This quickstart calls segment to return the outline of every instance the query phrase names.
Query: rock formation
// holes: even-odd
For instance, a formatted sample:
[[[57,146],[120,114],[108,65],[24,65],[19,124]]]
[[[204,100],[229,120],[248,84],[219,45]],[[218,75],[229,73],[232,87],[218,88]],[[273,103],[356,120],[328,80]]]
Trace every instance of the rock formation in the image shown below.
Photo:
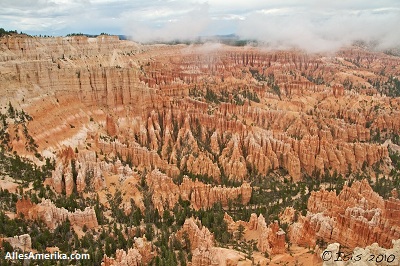
[[[113,170],[113,166],[103,161],[99,161],[96,157],[96,153],[92,151],[83,151],[78,154],[74,154],[71,147],[69,147],[57,157],[55,169],[52,174],[51,183],[56,192],[60,193],[64,190],[67,196],[71,194],[75,188],[77,192],[82,192],[87,185],[92,186],[92,189],[99,189],[105,186],[103,171],[107,173]],[[117,173],[117,169],[113,171]]]
[[[400,200],[392,198],[386,201],[372,190],[367,180],[354,182],[350,187],[345,186],[338,196],[334,191],[329,192],[325,190],[311,193],[307,207],[309,212],[306,217],[299,216],[299,221],[290,226],[290,238],[292,242],[301,245],[314,246],[318,238],[330,243],[337,242],[347,247],[352,248],[359,246],[364,247],[375,242],[381,246],[388,248],[393,240],[400,238],[400,227],[399,220]]]
[[[177,232],[176,236],[185,246],[185,235],[190,242],[190,247],[193,253],[192,260],[192,265],[195,266],[218,265],[237,265],[239,261],[244,261],[246,257],[242,253],[232,250],[224,248],[215,247],[214,237],[206,227],[202,226],[200,221],[191,218],[187,219],[181,229]]]
[[[103,259],[102,266],[138,266],[142,265],[142,261],[141,263],[142,258],[138,250],[133,248],[129,249],[128,248],[128,252],[125,251],[120,249],[117,250],[115,255],[115,259],[113,258],[109,258],[105,255]]]
[[[278,222],[276,221],[268,226],[268,230],[263,230],[262,234],[261,232],[260,240],[257,246],[261,252],[269,251],[269,254],[280,254],[286,252],[286,246],[285,237],[286,233],[280,228]]]
[[[267,51],[251,48],[223,46],[206,53],[207,45],[183,46],[144,46],[128,41],[119,41],[116,36],[49,38],[18,36],[1,37],[0,65],[2,70],[0,89],[4,100],[22,105],[33,118],[29,125],[29,130],[39,146],[39,151],[45,154],[65,146],[80,147],[90,142],[92,150],[130,158],[133,166],[146,170],[161,169],[174,178],[182,171],[207,176],[220,183],[221,176],[240,181],[255,173],[265,175],[272,170],[283,167],[297,181],[303,173],[310,175],[327,171],[344,173],[388,159],[388,148],[370,139],[380,137],[387,138],[400,132],[399,111],[399,101],[385,96],[375,97],[377,90],[371,83],[378,82],[383,83],[398,72],[398,59],[382,54],[376,54],[355,48],[342,50],[333,56],[311,55],[293,51]],[[78,184],[71,184],[70,165],[58,166],[53,178],[56,190],[65,189],[68,193]],[[350,62],[359,61],[362,54],[368,60],[357,63],[360,69]],[[382,62],[391,70],[381,74]]]
[[[9,242],[13,249],[18,249],[22,251],[30,251],[31,249],[31,244],[32,244],[30,235],[28,234],[23,234],[23,235],[11,237],[4,238],[0,238],[0,246],[3,241]]]
[[[232,233],[236,234],[240,225],[244,226],[245,232],[251,231],[255,231],[257,236],[255,240],[257,241],[257,247],[259,251],[263,253],[266,252],[271,255],[284,253],[286,250],[286,241],[285,237],[286,233],[280,228],[277,221],[273,222],[268,226],[262,214],[260,214],[258,218],[256,214],[252,213],[249,222],[238,221],[236,222],[227,214],[225,214],[224,219],[228,225],[228,230]]]
[[[292,224],[294,222],[296,215],[299,216],[296,214],[296,210],[292,207],[286,207],[284,211],[279,214],[279,219],[281,223]]]
[[[250,202],[252,188],[249,183],[256,178],[267,178],[271,171],[280,172],[296,181],[305,176],[317,177],[325,173],[346,175],[359,170],[372,172],[378,167],[387,174],[393,169],[389,153],[393,146],[384,141],[397,138],[400,131],[400,100],[395,79],[400,73],[400,58],[357,47],[349,47],[330,54],[309,54],[299,51],[280,51],[248,47],[197,45],[143,45],[128,41],[121,41],[115,36],[101,36],[94,38],[83,36],[41,38],[18,35],[0,37],[0,108],[10,104],[23,110],[33,118],[25,127],[37,146],[37,152],[25,148],[26,138],[17,139],[25,130],[17,123],[1,132],[10,136],[7,147],[13,152],[31,159],[39,165],[43,164],[42,156],[56,159],[55,171],[45,181],[58,193],[69,195],[75,192],[99,196],[107,209],[107,195],[120,191],[124,202],[117,206],[130,214],[130,199],[145,212],[143,188],[150,189],[152,203],[160,214],[174,207],[180,198],[189,201],[194,209],[210,209],[216,202],[225,207],[236,202],[246,205]],[[309,213],[294,222],[296,213],[289,209],[283,213],[284,222],[291,223],[289,237],[292,243],[313,246],[321,239],[350,247],[371,245],[374,241],[387,248],[393,239],[399,238],[400,203],[395,190],[391,199],[382,199],[364,182],[355,182],[351,187],[346,186],[339,195],[324,190],[312,193],[308,203]],[[51,230],[68,218],[74,226],[97,227],[97,220],[93,209],[69,212],[46,200],[36,205],[25,199],[17,202],[17,212],[30,219],[42,219]],[[236,222],[226,217],[233,233],[239,224],[258,233],[258,248],[271,254],[283,252],[285,235],[276,223],[267,225],[264,218],[253,215],[249,222]],[[215,247],[210,243],[206,248],[197,247],[193,252],[193,265],[235,264],[243,254]],[[136,247],[126,251],[118,251],[114,259],[104,258],[104,265],[115,263],[133,265],[147,263],[147,255]],[[192,223],[184,231],[203,232]],[[202,242],[193,238],[193,243]]]
[[[177,232],[176,237],[179,239],[184,240],[185,233],[190,242],[190,247],[192,250],[199,249],[204,250],[209,249],[215,245],[214,237],[210,231],[205,226],[201,226],[201,222],[199,220],[195,220],[193,218],[189,219],[186,219],[184,224],[181,229]]]
[[[203,183],[197,180],[193,181],[187,177],[183,177],[183,181],[180,185],[176,185],[171,178],[157,170],[154,170],[146,176],[146,183],[153,192],[152,199],[154,205],[161,214],[166,209],[172,209],[178,201],[180,196],[183,200],[187,200],[191,202],[193,208],[197,210],[201,208],[207,209],[212,207],[214,203],[220,203],[224,206],[228,206],[228,202],[240,199],[242,204],[246,204],[249,202],[251,195],[251,188],[248,183],[244,183],[239,187],[222,187],[220,186],[214,187],[209,184]]]
[[[57,208],[49,199],[42,200],[42,202],[38,204],[33,204],[30,200],[22,199],[18,200],[16,204],[17,214],[23,214],[25,218],[30,219],[39,219],[43,221],[49,228],[49,229],[53,230],[59,225],[67,219],[69,220],[72,226],[78,226],[82,228],[85,226],[89,228],[93,228],[98,226],[98,224],[95,212],[93,208],[87,207],[82,211],[78,209],[74,212],[70,212],[63,208]]]
[[[239,265],[240,262],[243,265],[251,265],[251,261],[245,258],[245,254],[237,252],[237,251],[229,249],[217,247],[214,247],[208,250],[201,250],[197,249],[193,251],[192,260],[192,266],[199,266],[220,265],[222,266]]]
[[[136,266],[145,265],[149,264],[152,259],[155,255],[155,251],[153,251],[155,248],[152,243],[148,242],[145,238],[138,238],[134,237],[134,247],[129,249],[126,253],[126,251],[120,249],[116,250],[115,258],[110,258],[105,255],[103,259],[102,266],[132,266],[130,265]]]

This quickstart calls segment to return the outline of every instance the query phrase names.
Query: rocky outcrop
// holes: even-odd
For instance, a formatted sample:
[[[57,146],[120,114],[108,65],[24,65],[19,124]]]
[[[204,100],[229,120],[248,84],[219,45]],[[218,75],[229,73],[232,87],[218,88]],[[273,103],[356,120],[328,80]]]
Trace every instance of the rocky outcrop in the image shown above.
[[[269,254],[273,254],[271,255],[285,253],[286,251],[286,241],[285,237],[286,233],[280,228],[278,222],[276,221],[268,226],[268,230],[263,230],[258,245],[257,245],[260,251],[269,251]],[[268,236],[266,242],[266,236]]]
[[[197,210],[201,208],[208,209],[212,207],[216,203],[220,203],[224,206],[228,206],[229,201],[241,200],[241,204],[247,204],[250,199],[252,189],[248,183],[244,183],[239,187],[229,187],[213,186],[209,184],[206,184],[197,180],[194,181],[184,176],[182,183],[179,185],[175,184],[171,178],[157,170],[154,170],[146,176],[146,183],[152,191],[152,200],[154,205],[161,214],[166,209],[172,209],[178,201],[180,196],[184,200],[190,201],[193,208]]]
[[[70,152],[63,152],[57,157],[55,169],[52,173],[51,181],[51,185],[57,193],[61,193],[65,190],[66,195],[70,195],[75,190],[78,192],[82,192],[86,187],[97,190],[105,187],[104,174],[111,174],[130,175],[132,171],[129,166],[123,167],[118,162],[114,165],[97,159],[95,151],[82,151],[76,154],[73,152],[71,147],[67,148]]]
[[[112,136],[116,136],[117,132],[117,129],[116,124],[113,118],[114,117],[112,117],[108,115],[106,118],[106,131],[108,135]]]
[[[120,249],[116,250],[115,258],[108,258],[105,254],[103,260],[104,261],[100,264],[103,266],[138,266],[142,265],[142,261],[141,263],[142,258],[138,250],[133,248],[129,249],[128,248],[128,252],[125,251]]]
[[[192,252],[192,265],[195,266],[222,265],[237,265],[239,261],[245,261],[245,255],[237,251],[219,247],[215,247],[214,237],[206,227],[202,226],[200,221],[191,218],[187,219],[182,227],[176,234],[177,239],[181,241],[183,245],[186,245],[185,239],[189,240],[190,244],[190,248]]]
[[[282,211],[279,215],[279,219],[281,223],[292,224],[298,216],[298,211],[297,211],[292,207],[286,207],[283,212]]]
[[[184,224],[181,229],[177,232],[176,237],[184,242],[186,236],[190,242],[190,246],[191,250],[199,249],[201,250],[205,250],[209,249],[215,245],[214,237],[212,233],[205,226],[201,226],[201,222],[192,218],[186,219]]]
[[[32,212],[30,211],[36,208],[36,204],[33,203],[28,199],[23,198],[23,199],[18,200],[16,203],[16,211],[18,215],[29,218]]]
[[[120,60],[120,56],[113,55],[114,48],[123,53],[130,53],[138,48],[133,42],[120,43],[117,36],[101,37],[93,39],[82,36],[63,38],[10,37],[2,38],[1,44],[2,50],[0,60],[7,73],[3,78],[18,81],[8,87],[12,90],[16,90],[15,84],[20,83],[21,87],[32,88],[37,85],[47,91],[60,92],[67,90],[74,93],[78,93],[82,101],[93,104],[133,102],[137,99],[132,93],[138,86],[137,72],[129,64],[127,60]],[[17,65],[10,64],[14,59],[21,59]]]
[[[294,243],[301,246],[308,247],[314,247],[316,244],[316,234],[315,230],[314,225],[311,224],[311,218],[308,218],[300,215],[297,222],[291,225],[290,226],[289,232],[289,236],[291,243]]]
[[[59,225],[63,222],[68,219],[72,226],[78,226],[82,228],[85,226],[88,228],[93,228],[98,226],[98,224],[95,212],[93,208],[86,207],[83,211],[78,209],[74,212],[70,212],[63,208],[57,208],[50,200],[46,199],[37,205],[25,199],[20,199],[22,200],[18,200],[16,204],[17,214],[23,214],[26,219],[38,219],[43,221],[49,228],[49,229],[53,230]]]
[[[222,165],[225,173],[231,179],[238,180],[242,180],[246,177],[247,173],[246,164],[245,158],[242,156],[242,152],[239,147],[239,138],[235,133],[232,137],[227,144],[225,149],[223,150],[219,159],[220,164]]]
[[[149,264],[156,254],[156,249],[152,242],[147,241],[146,237],[145,236],[141,238],[139,237],[135,237],[134,240],[134,246],[139,252],[142,257],[142,263],[145,264]]]
[[[209,176],[218,179],[222,171],[230,179],[242,180],[247,178],[250,169],[260,174],[266,174],[271,170],[281,167],[287,169],[290,175],[297,181],[300,177],[302,168],[309,175],[317,172],[322,173],[328,168],[344,174],[350,170],[360,168],[364,164],[371,165],[388,156],[386,147],[364,143],[353,142],[357,140],[364,141],[369,139],[369,131],[361,126],[350,125],[345,128],[338,127],[335,123],[326,125],[324,129],[319,129],[317,125],[305,116],[286,115],[282,112],[272,111],[266,111],[250,107],[245,108],[227,104],[221,105],[221,113],[227,115],[229,111],[233,114],[248,117],[260,126],[267,128],[273,126],[265,123],[277,120],[283,125],[276,125],[276,134],[264,129],[247,128],[240,122],[225,121],[221,118],[214,122],[204,115],[195,115],[189,118],[179,110],[186,107],[196,113],[195,107],[204,108],[200,105],[188,103],[178,103],[173,108],[175,115],[174,121],[169,114],[162,120],[171,123],[164,126],[169,130],[164,131],[164,141],[162,136],[153,138],[148,132],[145,139],[152,139],[150,149],[155,149],[163,143],[162,156],[171,163],[179,163],[181,171],[185,169],[190,172]],[[207,143],[206,151],[202,150],[198,143]],[[173,123],[181,128],[172,134]],[[279,133],[283,128],[287,128],[286,133]],[[200,125],[200,130],[196,129],[196,122]],[[232,108],[227,112],[223,108]],[[150,127],[149,132],[155,132]],[[172,138],[177,133],[177,139]],[[203,134],[206,134],[203,141]],[[181,158],[180,162],[177,158]]]
[[[351,248],[358,246],[364,247],[375,242],[384,247],[389,247],[392,240],[400,238],[400,226],[398,216],[400,204],[399,200],[392,198],[388,200],[384,200],[376,193],[372,189],[369,185],[367,180],[353,182],[351,187],[345,186],[338,196],[334,191],[330,192],[323,190],[316,192],[312,192],[308,202],[308,213],[306,217],[299,217],[299,221],[290,226],[290,238],[293,243],[312,246],[315,245],[317,239],[322,239],[326,242],[337,242]]]
[[[262,214],[258,216],[252,212],[249,222],[237,221],[236,223],[226,212],[224,218],[224,219],[228,226],[228,230],[235,235],[238,231],[239,226],[242,225],[246,231],[255,231],[257,236],[255,240],[257,241],[257,247],[260,252],[267,252],[271,255],[285,253],[286,249],[286,241],[285,237],[286,233],[280,228],[277,221],[273,222],[268,226]]]
[[[214,247],[208,250],[201,250],[197,249],[193,251],[192,258],[192,266],[200,266],[219,265],[223,266],[238,265],[241,263],[244,265],[251,265],[251,261],[246,258],[245,254],[239,252],[234,250],[218,247]]]
[[[6,48],[10,56],[16,57],[21,57],[25,59],[31,59],[40,60],[52,58],[52,56],[67,57],[73,56],[78,58],[84,56],[103,54],[107,54],[115,48],[132,47],[132,43],[120,43],[118,36],[114,36],[102,35],[96,38],[89,38],[85,36],[57,37],[48,37],[44,38],[14,35],[15,36],[7,36],[1,39],[1,44],[3,49]],[[5,57],[4,60],[9,60],[10,58]]]
[[[1,243],[5,241],[6,242],[10,243],[10,244],[13,248],[14,249],[18,249],[22,251],[30,251],[31,249],[32,241],[31,243],[31,238],[29,234],[23,234],[23,235],[11,237],[4,238],[0,238],[0,246],[1,248]]]
[[[109,258],[105,254],[101,266],[129,266],[134,265],[132,266],[148,265],[151,261],[155,255],[155,248],[151,242],[148,242],[146,238],[140,238],[134,237],[134,246],[126,251],[120,249],[116,250],[115,258]]]
[[[166,160],[161,158],[159,154],[155,150],[150,150],[146,147],[142,147],[134,141],[130,144],[122,144],[119,140],[111,141],[105,141],[102,139],[100,139],[97,144],[98,148],[104,153],[113,156],[117,154],[121,156],[133,166],[135,166],[137,169],[149,171],[156,169],[160,169],[170,176],[174,177],[178,176],[180,171],[175,164],[171,164]],[[146,134],[143,138],[147,139]],[[136,137],[139,133],[135,133]]]

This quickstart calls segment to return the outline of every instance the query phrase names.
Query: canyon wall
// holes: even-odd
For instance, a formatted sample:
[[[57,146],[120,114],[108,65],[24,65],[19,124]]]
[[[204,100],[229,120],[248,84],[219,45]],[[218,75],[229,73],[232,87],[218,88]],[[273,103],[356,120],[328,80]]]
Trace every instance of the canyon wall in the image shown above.
[[[389,74],[398,70],[398,62],[393,58],[383,54],[376,55],[357,49],[340,51],[341,57],[324,57],[291,51],[270,51],[247,47],[222,46],[208,51],[208,45],[188,46],[139,45],[130,41],[119,41],[116,36],[49,38],[11,36],[1,38],[0,70],[0,87],[4,103],[10,102],[24,108],[34,119],[29,125],[29,130],[39,146],[39,152],[47,155],[68,146],[82,148],[90,141],[88,149],[130,157],[134,166],[151,170],[158,168],[175,177],[181,172],[207,176],[220,183],[223,178],[240,181],[254,174],[268,175],[269,171],[284,168],[295,181],[303,175],[322,174],[326,171],[344,174],[388,160],[388,151],[386,146],[370,140],[377,137],[376,131],[399,134],[399,99],[380,96],[370,82],[387,80]],[[362,71],[350,64],[361,55],[369,59],[358,64]],[[385,61],[391,73],[383,75],[378,74]],[[364,88],[376,92],[372,96],[363,92]],[[354,84],[352,90],[342,84]],[[347,73],[347,80],[342,78]]]

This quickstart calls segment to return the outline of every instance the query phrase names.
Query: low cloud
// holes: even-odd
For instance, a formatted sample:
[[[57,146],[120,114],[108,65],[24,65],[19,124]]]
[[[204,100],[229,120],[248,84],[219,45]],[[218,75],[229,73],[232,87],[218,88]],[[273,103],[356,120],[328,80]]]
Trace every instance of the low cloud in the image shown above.
[[[151,22],[147,21],[133,20],[128,24],[127,29],[128,34],[133,40],[143,42],[153,42],[155,41],[164,42],[176,40],[193,40],[202,35],[206,34],[211,21],[208,4],[198,4],[194,6],[179,10],[174,10],[165,7],[153,10],[150,12],[143,12],[142,17],[149,16],[154,16]]]
[[[400,25],[400,9],[396,8],[357,10],[336,10],[322,9],[316,10],[294,9],[286,8],[284,9],[276,9],[262,10],[248,15],[246,20],[239,22],[237,34],[243,38],[254,39],[274,48],[289,48],[293,47],[317,52],[322,51],[333,50],[351,44],[355,41],[363,41],[376,44],[378,49],[384,49],[400,45],[400,35],[396,33],[398,25]]]
[[[368,3],[360,0],[346,1],[303,0],[305,1],[284,0],[280,1],[274,0],[264,4],[257,1],[247,0],[254,3],[253,7],[250,5],[245,8],[246,1],[239,1],[229,4],[225,1],[219,0],[211,0],[206,4],[196,4],[188,5],[178,0],[169,8],[165,5],[150,11],[142,10],[142,13],[136,13],[136,20],[131,20],[126,30],[133,40],[144,42],[159,41],[188,40],[203,36],[234,33],[243,39],[257,40],[259,44],[278,49],[296,48],[314,52],[329,51],[337,49],[343,46],[351,45],[355,41],[363,41],[367,43],[373,43],[377,49],[385,49],[400,46],[400,35],[396,34],[398,25],[400,25],[400,4],[392,0],[383,0],[378,3],[374,2]]]
[[[336,1],[326,0],[271,0],[267,1],[251,0],[209,0],[203,3],[196,0],[60,0],[0,0],[0,23],[5,29],[22,31],[32,34],[63,35],[73,32],[96,34],[103,32],[129,35],[133,40],[141,42],[184,40],[193,40],[200,36],[220,35],[233,33],[244,39],[252,39],[269,47],[280,48],[298,48],[310,51],[320,51],[333,50],[359,40],[375,44],[377,49],[384,49],[400,46],[400,38],[397,28],[400,23],[400,0],[367,1],[363,0],[340,0]]]

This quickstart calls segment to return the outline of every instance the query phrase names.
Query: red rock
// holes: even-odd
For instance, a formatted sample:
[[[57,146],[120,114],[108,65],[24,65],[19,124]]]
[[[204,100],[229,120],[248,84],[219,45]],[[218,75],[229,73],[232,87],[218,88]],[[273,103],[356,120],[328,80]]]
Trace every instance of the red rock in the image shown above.
[[[259,251],[263,253],[267,252],[271,255],[277,254],[281,254],[286,252],[286,242],[285,237],[286,233],[280,228],[277,221],[273,222],[268,227],[262,214],[260,214],[258,218],[256,214],[252,213],[250,217],[249,222],[239,221],[233,221],[232,217],[225,213],[224,220],[228,226],[228,230],[233,233],[237,232],[239,226],[242,225],[245,229],[246,232],[248,230],[257,232],[257,247]]]
[[[142,265],[142,261],[141,263],[142,258],[138,250],[136,249],[129,249],[127,253],[124,250],[118,249],[115,255],[115,259],[113,258],[108,258],[105,254],[103,260],[104,261],[100,264],[103,266],[123,266],[127,265],[131,266],[138,266]]]
[[[107,134],[111,136],[115,136],[117,133],[117,127],[113,118],[114,117],[112,117],[108,115],[106,118],[106,130]]]
[[[186,219],[184,224],[181,229],[177,232],[176,237],[182,241],[184,241],[184,235],[188,235],[187,236],[190,242],[190,247],[192,251],[196,249],[206,250],[214,246],[215,242],[214,237],[210,231],[205,226],[201,226],[201,222],[192,218],[189,219]]]
[[[203,208],[207,209],[212,207],[215,203],[220,202],[224,207],[228,206],[229,201],[234,201],[239,198],[241,198],[243,204],[247,204],[249,202],[251,195],[251,188],[248,183],[244,183],[239,187],[222,187],[220,186],[214,187],[209,184],[205,184],[199,181],[193,181],[186,177],[184,177],[181,185],[176,185],[171,178],[157,170],[155,170],[147,175],[146,182],[153,193],[152,200],[154,205],[161,214],[166,209],[172,209],[178,201],[180,196],[183,200],[187,200],[191,202],[193,208],[197,210]]]
[[[81,36],[62,38],[44,38],[11,36],[2,38],[0,58],[3,71],[0,88],[5,97],[14,100],[19,88],[26,88],[25,105],[34,119],[29,125],[29,130],[39,145],[39,151],[61,147],[63,143],[70,142],[78,133],[87,132],[89,118],[95,118],[92,124],[98,121],[105,133],[116,135],[121,142],[103,143],[97,137],[98,149],[107,153],[131,155],[135,167],[151,169],[159,168],[171,176],[177,176],[184,167],[196,174],[207,175],[219,181],[222,169],[230,179],[245,180],[249,177],[248,168],[263,175],[274,169],[281,167],[287,170],[294,180],[298,180],[303,172],[311,175],[315,171],[323,172],[327,169],[343,174],[347,173],[348,169],[357,170],[365,163],[370,166],[388,157],[387,148],[382,145],[368,143],[371,128],[398,132],[400,127],[398,100],[352,92],[342,86],[346,78],[359,88],[366,84],[366,79],[374,81],[385,80],[387,75],[395,76],[398,59],[385,55],[352,48],[342,50],[335,55],[311,55],[297,51],[263,51],[257,48],[246,48],[223,46],[204,55],[205,46],[144,46],[128,41],[120,41],[115,36],[92,38]],[[204,92],[206,86],[218,93],[225,91],[231,92],[245,88],[258,94],[261,103],[247,101],[242,105],[233,104],[231,94],[225,102],[213,105],[188,94],[194,88]],[[274,82],[281,87],[281,96],[274,94],[266,83],[255,79],[249,69],[265,76],[274,75]],[[365,74],[368,78],[356,77],[350,61],[359,60],[365,55]],[[210,144],[207,152],[197,145],[197,139],[193,137],[195,121],[199,121],[201,130],[201,142]],[[383,66],[389,69],[384,76],[378,74]],[[310,77],[323,81],[318,86]],[[46,91],[50,94],[44,97],[39,91]],[[178,158],[184,162],[178,169]],[[70,184],[65,184],[65,190],[71,190]],[[370,128],[365,127],[367,122],[372,124]],[[187,138],[188,143],[179,143]],[[59,182],[54,187],[61,187]],[[186,147],[193,149],[190,153]],[[113,51],[118,51],[117,57]]]
[[[308,213],[306,217],[299,217],[299,221],[290,226],[290,238],[292,242],[297,244],[313,246],[318,238],[322,239],[329,243],[337,242],[350,248],[358,246],[364,247],[375,242],[384,247],[389,247],[392,240],[400,237],[399,223],[400,205],[400,200],[392,198],[386,201],[371,189],[367,181],[363,180],[354,182],[351,187],[345,186],[338,196],[333,192],[328,192],[324,190],[317,192],[312,192],[308,202]]]
[[[245,255],[240,253],[237,251],[224,248],[216,247],[215,246],[214,236],[210,232],[205,226],[202,226],[200,221],[191,218],[187,219],[182,227],[176,234],[177,239],[181,241],[185,245],[186,236],[190,243],[190,247],[193,254],[192,259],[192,265],[195,266],[218,265],[237,265],[240,261],[244,261],[251,262],[245,259]]]
[[[79,210],[75,210],[75,212],[70,212],[63,208],[57,208],[50,200],[46,199],[47,200],[42,200],[42,202],[36,205],[31,203],[30,200],[18,200],[16,204],[17,214],[23,213],[26,219],[39,219],[43,221],[49,228],[49,229],[53,230],[59,225],[67,219],[69,220],[72,226],[76,225],[82,228],[85,226],[89,228],[93,228],[98,226],[98,224],[95,212],[93,208],[86,207],[84,211]]]

